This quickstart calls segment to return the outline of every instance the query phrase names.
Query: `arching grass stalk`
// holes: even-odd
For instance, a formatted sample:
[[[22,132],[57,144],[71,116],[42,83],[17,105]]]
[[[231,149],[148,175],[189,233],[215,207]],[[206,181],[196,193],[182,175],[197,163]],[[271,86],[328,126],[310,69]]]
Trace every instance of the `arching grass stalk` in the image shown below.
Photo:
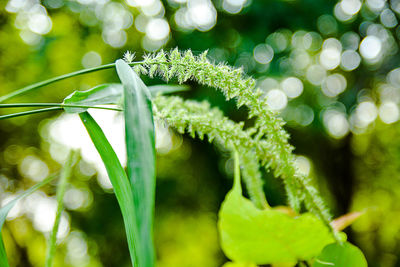
[[[36,83],[27,86],[16,90],[6,95],[0,97],[0,103],[2,103],[8,100],[35,90],[44,86],[63,80],[81,75],[89,73],[107,69],[111,69],[115,68],[115,63],[111,63],[109,64],[103,65],[91,68],[81,70],[59,76],[49,79]],[[132,63],[128,64],[132,66],[143,63],[140,61],[136,62],[130,62]]]
[[[100,109],[117,111],[121,111],[123,110],[119,108],[105,107],[100,106],[84,105],[77,105],[58,103],[14,103],[10,104],[0,104],[0,108],[11,108],[30,107],[59,107],[63,108],[65,107],[84,108],[89,108]]]
[[[4,108],[35,107],[48,107],[50,108],[39,109],[21,112],[4,115],[0,115],[0,120],[12,118],[22,116],[30,115],[44,112],[53,111],[63,110],[65,107],[82,108],[87,108],[99,109],[117,111],[121,111],[123,110],[118,108],[104,107],[99,106],[77,105],[64,104],[54,103],[19,103],[17,104],[0,104],[0,108]]]
[[[63,110],[63,108],[61,107],[52,107],[50,108],[38,109],[34,110],[21,112],[4,115],[0,116],[0,120],[12,118],[22,116],[29,115],[46,112],[51,111]]]

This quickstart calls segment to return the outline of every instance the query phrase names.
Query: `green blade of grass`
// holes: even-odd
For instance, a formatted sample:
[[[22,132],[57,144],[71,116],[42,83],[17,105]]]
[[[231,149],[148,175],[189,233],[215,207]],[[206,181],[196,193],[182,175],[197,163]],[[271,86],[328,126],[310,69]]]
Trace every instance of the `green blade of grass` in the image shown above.
[[[16,90],[6,95],[4,95],[0,97],[0,103],[2,103],[18,96],[23,95],[30,92],[38,89],[47,85],[63,80],[77,76],[85,74],[102,70],[114,68],[115,67],[115,63],[109,63],[111,64],[107,64],[91,68],[81,70],[62,75],[55,77],[36,83],[32,84]],[[140,61],[136,62],[132,62],[128,64],[132,66],[135,65],[140,64],[143,62]]]
[[[22,116],[29,115],[46,112],[51,111],[61,110],[64,108],[60,107],[52,107],[50,108],[38,109],[34,110],[21,112],[10,114],[0,116],[0,120],[12,118]]]
[[[137,222],[140,233],[141,249],[141,262],[142,266],[150,267],[154,265],[155,257],[153,241],[153,228],[155,197],[155,148],[154,127],[150,94],[149,90],[139,77],[125,61],[121,60],[116,60],[116,67],[118,75],[123,85],[124,91],[124,104],[125,132],[127,155],[127,168],[128,174],[132,187],[135,207],[137,212]]]
[[[32,107],[51,107],[70,108],[83,108],[86,110],[91,108],[96,109],[100,109],[116,111],[122,111],[122,109],[109,107],[96,106],[88,105],[77,105],[73,104],[55,103],[11,103],[9,104],[0,104],[0,108],[11,108]]]
[[[55,254],[56,246],[56,239],[63,209],[63,200],[64,196],[67,186],[69,180],[72,172],[72,168],[77,157],[77,151],[71,151],[68,156],[67,160],[61,173],[60,179],[57,186],[57,191],[56,195],[57,197],[57,210],[55,220],[51,234],[48,243],[46,256],[45,267],[51,267],[53,264],[53,259]]]
[[[0,108],[4,108],[27,107],[32,107],[37,106],[35,107],[46,106],[50,108],[39,109],[21,112],[4,115],[0,115],[0,120],[13,118],[21,116],[31,115],[44,112],[62,110],[66,108],[72,108],[77,109],[86,110],[90,108],[97,109],[109,110],[114,111],[121,111],[123,110],[118,108],[104,107],[95,106],[77,105],[62,104],[50,103],[31,103],[23,104],[25,103],[22,103],[18,104],[0,104]]]
[[[19,200],[31,194],[57,177],[57,174],[54,174],[45,179],[24,192],[8,203],[0,209],[0,266],[3,267],[7,267],[9,266],[7,257],[2,237],[1,232],[1,230],[3,226],[7,216],[9,212],[15,205]]]
[[[140,246],[140,240],[138,235],[138,231],[136,223],[136,215],[131,186],[127,176],[117,156],[100,127],[88,112],[79,113],[81,119],[91,138],[104,164],[109,177],[114,189],[115,194],[119,204],[125,225],[125,229],[127,236],[128,245],[133,266],[146,266],[144,265],[139,265],[138,261],[137,250]]]
[[[81,70],[66,74],[52,78],[33,84],[27,86],[20,89],[14,91],[8,94],[1,97],[0,98],[0,103],[4,102],[10,99],[37,89],[50,84],[69,78],[88,73],[94,72],[100,70],[113,68],[116,65],[113,63],[105,65],[104,65],[92,68],[86,69]]]
[[[50,84],[63,80],[77,76],[101,70],[110,69],[115,67],[115,63],[111,63],[109,64],[103,65],[91,68],[81,70],[62,75],[45,80],[37,83],[33,84],[27,86],[16,90],[6,95],[0,97],[0,103],[2,103],[8,100],[35,90]],[[140,64],[143,62],[140,61],[136,62],[129,63],[129,65],[135,65]]]

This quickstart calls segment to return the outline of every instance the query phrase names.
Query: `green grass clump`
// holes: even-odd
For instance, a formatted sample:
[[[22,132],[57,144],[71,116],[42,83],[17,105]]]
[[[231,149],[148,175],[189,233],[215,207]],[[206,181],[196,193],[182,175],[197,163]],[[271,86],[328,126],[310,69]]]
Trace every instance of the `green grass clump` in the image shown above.
[[[249,211],[259,210],[264,217],[277,212],[269,206],[263,190],[261,167],[268,171],[272,169],[275,176],[283,179],[290,206],[299,213],[301,202],[313,214],[312,221],[317,220],[316,225],[324,224],[322,228],[332,230],[329,234],[339,240],[334,229],[330,226],[331,216],[320,195],[309,178],[299,173],[294,160],[293,147],[288,143],[289,136],[283,128],[284,122],[271,111],[261,95],[261,90],[256,88],[254,79],[245,77],[241,69],[235,69],[222,64],[213,64],[207,59],[206,52],[195,57],[190,50],[182,53],[176,49],[169,53],[162,52],[146,55],[142,61],[134,62],[128,53],[125,61],[119,60],[113,63],[60,76],[22,88],[0,98],[0,103],[58,81],[83,74],[115,67],[121,83],[99,85],[87,91],[74,93],[64,99],[63,103],[46,103],[0,104],[0,107],[46,107],[44,108],[0,116],[2,119],[48,111],[61,110],[79,115],[105,166],[116,196],[123,218],[132,265],[150,267],[155,265],[155,254],[153,242],[154,209],[155,201],[155,138],[153,116],[182,133],[189,133],[193,138],[206,136],[211,143],[214,139],[232,151],[237,151],[236,168],[240,162],[242,174],[253,206]],[[187,100],[174,96],[163,96],[163,94],[186,90],[186,87],[163,85],[149,88],[143,83],[138,74],[163,77],[167,82],[175,78],[180,84],[190,80],[215,88],[223,93],[227,100],[236,99],[238,107],[247,106],[250,118],[255,118],[255,123],[253,127],[244,130],[244,122],[236,123],[225,116],[219,109],[211,107],[209,103]],[[123,112],[125,121],[125,136],[127,156],[127,170],[125,171],[100,127],[87,111],[90,108],[100,108]],[[71,169],[64,169],[57,192],[58,207],[56,220],[49,243],[46,263],[46,267],[50,267],[55,253],[55,241],[62,208],[62,199]],[[0,227],[3,223],[11,205],[0,209]],[[3,244],[0,241],[0,265],[7,262]],[[290,259],[302,259],[302,254],[297,252]],[[98,105],[113,104],[118,107],[102,107]],[[67,166],[71,166],[73,160],[70,156]],[[289,225],[293,221],[285,217]],[[287,235],[287,231],[282,231],[281,235]],[[240,202],[248,205],[248,200]],[[257,227],[263,227],[261,222]],[[313,249],[312,256],[317,251]]]

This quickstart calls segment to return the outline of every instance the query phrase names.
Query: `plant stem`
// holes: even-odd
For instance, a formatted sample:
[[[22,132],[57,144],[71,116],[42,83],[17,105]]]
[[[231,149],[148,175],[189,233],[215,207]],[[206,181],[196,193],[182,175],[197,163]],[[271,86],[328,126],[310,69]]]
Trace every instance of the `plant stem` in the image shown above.
[[[9,108],[28,107],[64,107],[83,108],[87,108],[102,109],[116,111],[121,111],[123,110],[118,108],[104,107],[98,106],[78,105],[69,104],[57,103],[14,103],[10,104],[0,104],[0,108]]]
[[[237,150],[236,149],[233,151],[234,157],[234,179],[233,190],[238,191],[242,194],[241,182],[240,175],[240,163],[239,154]]]
[[[65,107],[82,108],[88,108],[99,109],[115,111],[121,111],[123,110],[118,108],[104,107],[95,106],[77,105],[66,104],[50,103],[20,103],[16,104],[0,104],[0,108],[6,108],[27,107],[51,107],[49,108],[39,109],[9,114],[0,116],[0,120],[12,118],[20,116],[30,115],[32,114],[50,111],[61,110]]]
[[[5,115],[0,116],[0,120],[11,118],[28,115],[45,112],[51,111],[62,110],[64,109],[61,107],[51,107],[49,108],[39,109],[35,110],[22,112]]]
[[[62,171],[60,179],[58,183],[57,190],[57,201],[58,205],[54,225],[48,242],[46,258],[45,267],[51,267],[53,262],[54,257],[56,248],[56,239],[59,226],[63,209],[63,200],[67,185],[71,175],[73,165],[75,160],[77,156],[77,151],[71,151],[68,156],[67,161],[64,166],[65,166]]]
[[[14,91],[8,94],[1,97],[0,98],[0,103],[2,103],[8,100],[17,96],[21,95],[39,88],[53,83],[59,81],[84,74],[93,72],[106,69],[110,69],[115,67],[115,63],[111,63],[109,64],[103,65],[91,68],[81,70],[66,74],[59,76],[46,80],[33,84],[27,86],[20,89]],[[135,62],[129,63],[130,66],[142,63],[141,61],[137,61],[139,62]]]

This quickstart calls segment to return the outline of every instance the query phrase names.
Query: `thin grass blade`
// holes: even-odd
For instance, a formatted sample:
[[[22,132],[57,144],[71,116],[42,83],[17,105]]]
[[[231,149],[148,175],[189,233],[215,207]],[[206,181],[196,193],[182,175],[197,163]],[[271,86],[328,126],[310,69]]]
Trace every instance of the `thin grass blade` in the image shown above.
[[[11,114],[3,115],[0,116],[0,120],[12,118],[16,117],[29,115],[46,112],[51,111],[55,111],[64,109],[61,107],[51,107],[49,108],[38,109],[34,110],[21,112]]]
[[[138,231],[136,223],[136,217],[131,186],[127,176],[115,152],[100,127],[88,112],[84,112],[79,114],[82,121],[87,130],[92,141],[101,157],[113,186],[115,194],[119,204],[124,221],[128,244],[132,263],[134,267],[139,266],[146,266],[144,265],[139,265],[138,260],[138,249],[141,245],[139,240]]]
[[[77,76],[98,71],[108,69],[114,68],[115,67],[115,63],[111,63],[105,65],[97,66],[92,68],[84,69],[69,73],[55,77],[32,84],[16,90],[8,94],[1,96],[0,97],[0,103],[2,103],[18,96],[24,95],[32,91],[34,91],[40,88],[56,82]],[[143,63],[143,62],[139,61],[137,62],[132,62],[128,64],[132,66]]]
[[[27,86],[16,90],[6,95],[0,97],[0,103],[2,103],[8,100],[16,97],[30,92],[38,89],[45,86],[53,83],[80,75],[97,71],[105,69],[109,69],[114,67],[115,65],[114,63],[110,63],[112,64],[103,65],[92,68],[86,69],[81,70],[66,74],[51,78],[37,83],[33,84]]]
[[[63,204],[64,195],[71,175],[73,166],[78,154],[77,151],[71,151],[68,156],[67,160],[61,173],[61,176],[57,186],[57,194],[56,192],[57,200],[57,209],[56,216],[54,224],[48,243],[46,256],[45,267],[51,267],[53,264],[53,259],[55,254],[56,248],[56,239],[63,209],[64,209]]]
[[[0,266],[3,267],[8,267],[9,265],[8,261],[7,256],[2,238],[1,231],[7,216],[9,212],[15,205],[19,200],[31,194],[57,177],[57,174],[54,174],[45,179],[24,192],[20,195],[8,203],[0,209]]]
[[[100,109],[116,111],[122,111],[122,109],[116,108],[99,106],[81,105],[66,104],[60,103],[13,103],[9,104],[0,104],[0,109],[3,108],[13,108],[34,107],[50,107],[69,108],[84,108],[85,110],[90,109]]]
[[[138,228],[140,232],[141,250],[141,266],[151,267],[154,266],[155,257],[153,241],[153,230],[155,195],[155,142],[154,127],[150,92],[146,86],[128,64],[122,60],[116,60],[116,66],[117,72],[124,88],[124,103],[125,133],[127,153],[127,169],[133,192],[134,202],[136,210]]]

